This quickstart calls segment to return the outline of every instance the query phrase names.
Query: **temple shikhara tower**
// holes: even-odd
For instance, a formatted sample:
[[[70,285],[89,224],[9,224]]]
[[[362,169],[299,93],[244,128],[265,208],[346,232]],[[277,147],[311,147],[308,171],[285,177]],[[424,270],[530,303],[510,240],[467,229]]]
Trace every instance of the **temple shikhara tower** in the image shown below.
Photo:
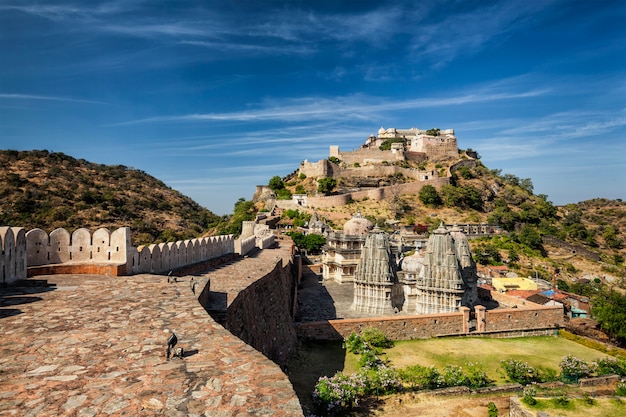
[[[476,269],[470,253],[466,237],[457,229],[448,230],[441,225],[433,232],[429,238],[426,250],[419,273],[415,278],[415,314],[425,314],[455,312],[462,306],[472,307],[477,300]]]
[[[425,251],[398,261],[387,234],[375,228],[367,235],[354,276],[354,297],[353,308],[357,311],[380,315],[388,315],[401,312],[405,314],[431,314],[457,312],[463,306],[473,308],[478,301],[476,267],[471,255],[467,238],[456,226],[448,230],[441,224],[429,237]]]
[[[375,228],[366,238],[359,263],[356,270],[354,282],[354,307],[356,311],[385,315],[393,314],[398,308],[394,290],[397,286],[396,262],[390,247],[388,236]]]

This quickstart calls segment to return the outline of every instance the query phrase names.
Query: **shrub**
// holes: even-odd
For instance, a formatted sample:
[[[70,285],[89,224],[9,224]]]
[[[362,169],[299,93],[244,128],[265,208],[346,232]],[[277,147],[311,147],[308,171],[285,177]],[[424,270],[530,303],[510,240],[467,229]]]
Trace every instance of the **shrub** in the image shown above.
[[[536,386],[533,384],[526,386],[523,391],[523,395],[522,400],[526,405],[533,406],[537,404],[537,401],[535,397],[537,392],[536,390]]]
[[[616,395],[619,396],[626,396],[626,383],[618,383],[616,387]]]
[[[340,372],[331,377],[321,377],[316,384],[313,394],[313,404],[322,412],[329,415],[337,415],[353,409],[358,402],[358,397],[364,393],[366,388],[366,382],[363,375],[355,374],[348,376]]]
[[[399,374],[395,368],[386,366],[381,366],[377,368],[367,368],[360,371],[359,373],[361,377],[365,382],[366,386],[364,394],[369,395],[373,394],[380,395],[384,395],[401,392],[403,388]]]
[[[466,366],[464,371],[466,376],[466,382],[467,386],[473,389],[484,387],[491,385],[493,382],[487,375],[480,364],[469,363]]]
[[[405,368],[400,371],[400,378],[414,390],[425,389],[430,389],[437,388],[437,382],[439,378],[439,371],[434,366],[426,367],[419,365],[414,365]]]
[[[489,402],[487,407],[488,413],[488,417],[498,417],[498,410],[494,402]]]
[[[462,367],[455,365],[449,364],[444,366],[438,379],[437,384],[440,387],[451,387],[462,386],[467,385],[467,377],[464,372]]]
[[[560,361],[561,376],[567,380],[577,380],[580,378],[589,377],[594,371],[592,367],[585,361],[577,358],[571,355],[567,355]]]
[[[501,366],[505,371],[509,380],[524,385],[535,382],[540,382],[540,377],[536,369],[526,363],[513,359],[501,360]]]
[[[626,376],[626,360],[620,358],[618,359],[611,357],[604,357],[594,361],[594,366],[596,370],[596,374],[599,376],[617,374],[615,375]]]

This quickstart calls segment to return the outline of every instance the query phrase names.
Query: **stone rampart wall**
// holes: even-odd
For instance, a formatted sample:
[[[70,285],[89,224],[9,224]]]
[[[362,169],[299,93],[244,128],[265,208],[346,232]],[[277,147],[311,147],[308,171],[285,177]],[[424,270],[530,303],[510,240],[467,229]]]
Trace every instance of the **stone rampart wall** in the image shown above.
[[[26,233],[18,232],[18,243],[23,240],[21,245],[8,245],[17,248],[9,251],[3,250],[2,263],[5,259],[8,253],[13,261],[4,268],[6,272],[5,282],[12,282],[21,276],[15,267],[16,263],[22,262],[30,275],[63,271],[73,271],[70,273],[90,273],[97,270],[106,275],[149,273],[161,273],[234,253],[234,237],[230,235],[210,237],[141,246],[136,248],[131,245],[131,232],[129,227],[123,227],[111,232],[105,228],[98,229],[92,234],[88,229],[82,228],[75,230],[71,235],[66,229],[56,229],[49,234],[40,229],[34,229]],[[2,242],[11,241],[10,232],[8,240],[3,238]],[[16,228],[0,228],[5,231]],[[256,244],[253,237],[252,246]]]
[[[134,274],[141,273],[164,273],[184,266],[202,262],[229,254],[234,253],[234,237],[230,235],[208,237],[174,242],[162,243],[157,245],[141,246],[136,249],[131,247],[129,260],[127,269]]]
[[[97,229],[92,235],[89,229],[81,228],[74,231],[71,235],[67,230],[59,228],[52,231],[49,235],[41,229],[32,229],[26,233],[27,266],[36,266],[67,263],[118,264],[126,264],[128,252],[130,245],[130,228],[123,227],[111,232],[105,228]]]
[[[370,189],[366,190],[358,191],[332,196],[309,196],[307,199],[307,206],[312,207],[326,208],[340,206],[348,204],[352,200],[359,201],[365,198],[378,201],[387,198],[392,198],[397,195],[408,194],[418,194],[424,185],[432,185],[438,188],[449,183],[449,178],[438,178],[422,181],[417,181],[408,183]]]
[[[466,159],[455,163],[455,164],[451,165],[449,169],[450,173],[451,173],[458,169],[462,167],[471,168],[476,167],[479,163],[479,161],[472,159]]]
[[[353,165],[356,163],[363,165],[368,161],[379,164],[385,161],[392,162],[405,160],[404,153],[403,151],[396,151],[388,150],[384,151],[374,148],[365,148],[347,152],[339,152],[338,158],[348,165]]]
[[[542,239],[543,243],[546,244],[564,249],[588,259],[595,261],[600,261],[600,255],[582,246],[569,243],[565,241],[559,239],[553,236],[543,236]]]
[[[328,166],[331,164],[326,160],[321,160],[317,162],[312,162],[304,161],[300,164],[299,174],[303,174],[308,177],[317,178],[324,178],[328,176],[329,171]]]
[[[26,279],[27,275],[26,230],[19,227],[0,227],[0,285],[6,285],[22,279]]]
[[[267,236],[261,237],[257,237],[256,240],[256,247],[260,249],[266,249],[271,247],[275,245],[276,240],[274,235],[269,235]]]
[[[300,338],[312,340],[340,340],[349,336],[352,332],[359,333],[364,329],[370,327],[375,327],[381,330],[392,340],[405,340],[435,337],[444,334],[463,334],[463,313],[454,313],[413,316],[399,316],[375,318],[364,318],[298,323],[296,327]]]
[[[522,309],[518,308],[504,309],[499,309],[486,311],[485,324],[485,332],[540,329],[544,329],[548,328],[557,329],[564,326],[564,315],[563,308],[559,306],[547,307],[541,307]]]
[[[240,292],[228,307],[225,327],[236,336],[259,351],[278,364],[284,365],[295,351],[297,346],[297,339],[296,332],[292,324],[293,320],[293,307],[296,296],[297,274],[292,263],[288,262],[285,266],[280,258],[273,270]]]
[[[245,238],[240,238],[235,240],[235,252],[240,255],[244,255],[248,253],[256,247],[256,238],[253,236]]]
[[[396,316],[376,318],[369,318],[297,323],[298,336],[304,339],[317,340],[341,340],[353,332],[360,333],[364,328],[371,327],[380,328],[391,340],[406,340],[436,337],[465,336],[507,337],[553,334],[558,326],[564,326],[563,309],[558,307],[546,307],[535,305],[535,308],[519,309],[491,310],[486,312],[484,324],[485,331],[468,332],[469,324],[463,312],[412,316]]]

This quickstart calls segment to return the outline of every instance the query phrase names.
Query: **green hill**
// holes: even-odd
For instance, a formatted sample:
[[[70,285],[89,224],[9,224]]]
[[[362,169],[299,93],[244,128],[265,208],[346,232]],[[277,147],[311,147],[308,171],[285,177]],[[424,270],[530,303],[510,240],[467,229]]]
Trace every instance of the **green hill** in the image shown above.
[[[49,233],[56,228],[64,228],[70,231],[80,227],[95,229],[101,227],[112,229],[124,226],[132,227],[133,244],[155,243],[197,237],[205,233],[223,219],[199,205],[191,199],[172,189],[159,180],[139,170],[120,165],[108,166],[74,158],[64,154],[42,150],[27,151],[1,150],[0,155],[0,164],[3,168],[0,178],[0,224],[28,228],[41,228]]]

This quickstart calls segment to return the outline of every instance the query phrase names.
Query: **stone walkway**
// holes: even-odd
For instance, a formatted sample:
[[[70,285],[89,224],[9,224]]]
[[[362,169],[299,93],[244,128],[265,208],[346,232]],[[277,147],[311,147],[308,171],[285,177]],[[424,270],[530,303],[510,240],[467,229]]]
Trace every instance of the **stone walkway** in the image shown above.
[[[300,404],[288,379],[279,367],[216,323],[199,304],[190,288],[188,276],[179,278],[177,283],[168,283],[165,276],[141,275],[126,277],[110,277],[78,275],[39,276],[55,286],[6,289],[0,291],[0,416],[204,416],[227,417],[262,416],[302,416]],[[174,331],[178,337],[178,347],[184,347],[185,357],[166,360],[165,351],[169,331]],[[262,271],[260,267],[245,259],[227,268],[231,277],[254,276],[240,271]],[[264,256],[277,256],[269,251]]]

